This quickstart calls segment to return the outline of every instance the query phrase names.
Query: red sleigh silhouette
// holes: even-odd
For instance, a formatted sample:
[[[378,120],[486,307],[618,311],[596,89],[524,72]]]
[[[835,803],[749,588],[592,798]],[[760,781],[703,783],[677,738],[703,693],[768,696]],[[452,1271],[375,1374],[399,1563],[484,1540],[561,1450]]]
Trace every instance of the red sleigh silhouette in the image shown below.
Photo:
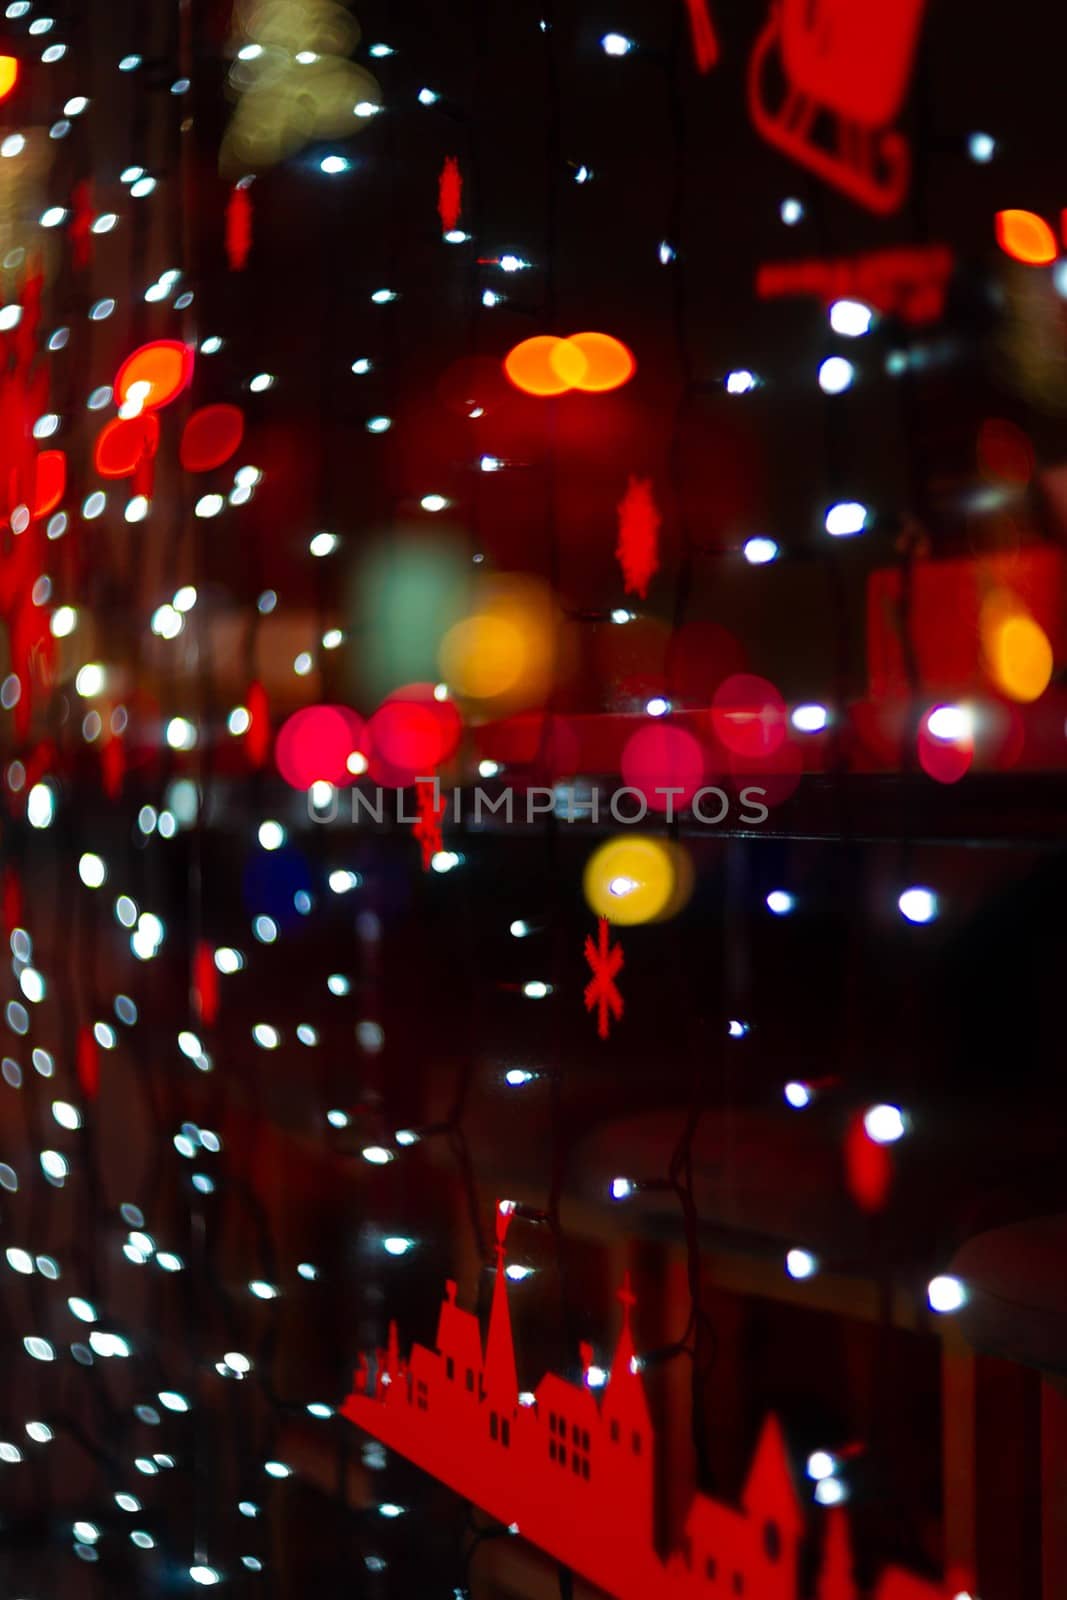
[[[749,68],[749,106],[754,125],[768,141],[867,208],[883,215],[897,209],[906,194],[910,170],[909,145],[891,125],[899,113],[909,81],[925,0],[775,0],[769,19],[755,45]],[[775,54],[786,84],[778,110],[771,110],[765,96]]]
[[[406,1362],[400,1356],[395,1323],[390,1326],[388,1348],[360,1361],[352,1391],[342,1406],[342,1415],[618,1600],[735,1600],[798,1600],[800,1547],[805,1533],[805,1516],[792,1475],[783,1430],[774,1415],[765,1418],[739,1500],[732,1504],[694,1495],[686,1520],[684,1546],[663,1560],[656,1549],[654,1527],[655,1440],[629,1321],[634,1301],[628,1282],[620,1293],[624,1321],[609,1374],[596,1372],[589,1347],[582,1346],[584,1381],[576,1384],[547,1373],[534,1393],[519,1393],[508,1302],[504,1245],[511,1209],[505,1202],[497,1214],[497,1267],[486,1343],[477,1318],[456,1305],[456,1283],[450,1282],[440,1312],[435,1350],[415,1344]],[[821,1542],[819,1600],[857,1600],[845,1512],[836,1511]],[[944,1587],[892,1567],[884,1571],[871,1600],[947,1600]]]

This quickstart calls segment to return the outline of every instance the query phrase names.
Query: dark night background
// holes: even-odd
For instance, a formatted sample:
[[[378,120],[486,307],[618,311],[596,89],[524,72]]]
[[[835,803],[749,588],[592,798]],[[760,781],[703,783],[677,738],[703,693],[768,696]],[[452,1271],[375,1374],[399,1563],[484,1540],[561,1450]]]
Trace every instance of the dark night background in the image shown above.
[[[56,549],[51,578],[84,618],[28,738],[0,711],[4,768],[49,741],[56,821],[37,831],[7,781],[0,844],[49,997],[4,1044],[0,1155],[18,1177],[0,1196],[4,1244],[57,1258],[60,1281],[0,1268],[0,1432],[24,1457],[0,1464],[0,1589],[14,1600],[189,1592],[191,1564],[210,1563],[233,1591],[287,1600],[318,1588],[381,1600],[555,1600],[571,1580],[420,1472],[308,1402],[341,1405],[360,1351],[399,1336],[432,1344],[445,1278],[485,1313],[493,1287],[492,1206],[505,1195],[542,1214],[513,1222],[509,1256],[537,1270],[509,1290],[521,1386],[579,1373],[580,1340],[608,1359],[618,1330],[617,1286],[629,1268],[658,1444],[658,1515],[663,1548],[676,1546],[692,1487],[736,1496],[764,1413],[780,1414],[806,1495],[812,1595],[824,1520],[801,1470],[811,1450],[849,1448],[849,1507],[861,1588],[893,1561],[933,1578],[954,1565],[975,1573],[980,1600],[1055,1600],[1067,1590],[1067,1336],[1061,988],[1065,941],[1064,316],[1053,273],[1014,264],[995,244],[994,213],[1029,208],[1060,227],[1065,23],[1053,7],[930,0],[904,114],[914,165],[909,198],[892,218],[874,217],[773,151],[750,126],[744,82],[764,4],[711,0],[721,60],[699,75],[681,0],[620,0],[612,8],[354,3],[387,109],[354,139],[314,141],[253,183],[254,246],[245,272],[227,271],[219,150],[229,114],[230,7],[196,0],[65,0],[50,9],[69,54],[45,68],[26,15],[3,23],[25,73],[4,128],[47,127],[69,95],[92,100],[26,205],[63,204],[79,177],[123,220],[80,274],[60,254],[48,269],[44,326],[74,330],[49,372],[72,472],[72,532]],[[342,700],[369,716],[388,688],[374,575],[412,541],[431,542],[466,571],[534,573],[556,592],[569,665],[546,708],[579,731],[573,771],[515,766],[513,782],[601,781],[654,694],[701,729],[721,677],[742,669],[832,711],[827,733],[792,739],[804,776],[762,829],[653,823],[689,851],[694,892],[673,920],[623,930],[625,1018],[603,1043],[584,1009],[585,863],[605,824],[445,825],[456,871],[423,874],[409,827],[317,825],[271,765],[253,770],[225,718],[258,679],[276,727],[301,705]],[[234,464],[191,485],[166,419],[152,519],[81,521],[98,421],[84,399],[148,338],[222,339],[174,410],[228,400],[248,419],[240,457],[264,472],[252,502],[208,523],[191,515],[197,495],[230,490]],[[758,265],[936,243],[955,256],[944,316],[923,328],[886,315],[863,340],[837,339],[818,299],[757,300]],[[934,567],[970,595],[988,558],[1026,566],[1038,551],[1057,670],[1034,705],[1009,705],[986,684],[966,616],[919,603]],[[501,382],[499,360],[523,337],[608,329],[635,353],[637,377],[614,394],[532,401]],[[858,1112],[883,1100],[908,1112],[887,1207],[868,1215],[850,1194],[843,1151]],[[625,597],[615,558],[616,509],[631,473],[653,479],[663,518],[661,565],[644,602]],[[958,785],[934,783],[915,757],[921,714],[954,695],[990,704],[974,768]],[[131,721],[122,791],[106,796],[71,678],[84,660],[105,660]],[[905,679],[879,694],[873,575],[896,570],[903,586]],[[1036,468],[1021,488],[982,476],[975,441],[987,418],[1008,420],[1032,441]],[[211,1027],[190,1008],[198,946],[243,951]],[[85,1296],[132,1356],[80,1362],[67,1296]],[[155,961],[136,961],[112,907],[122,892],[163,919],[167,936]],[[79,1031],[106,1017],[118,1033],[91,1098],[75,1076]],[[464,170],[463,245],[442,243],[436,181],[449,154]],[[184,582],[199,596],[180,641],[155,639],[147,619]],[[125,1203],[184,1272],[130,1263]],[[960,1318],[929,1314],[927,1280],[951,1269],[972,1287]],[[446,781],[470,786],[493,736],[472,717]],[[838,498],[872,508],[861,538],[829,540],[822,517]],[[196,293],[191,309],[143,302],[144,288],[171,266]],[[915,928],[896,909],[909,884],[936,888],[939,919]],[[831,353],[855,361],[854,389],[826,397],[815,374]],[[432,1130],[383,1169],[360,1155],[405,1128]],[[436,679],[435,640],[408,639],[407,679]],[[161,729],[178,714],[199,722],[196,753],[168,750]],[[159,178],[154,195],[134,202],[118,175],[136,161]],[[76,862],[89,849],[109,863],[105,891],[83,889]],[[793,1283],[781,1263],[795,1245],[819,1256],[819,1275]],[[782,547],[772,567],[748,566],[740,546],[762,533]],[[138,824],[144,805],[180,813],[173,840]],[[83,1128],[66,1134],[48,1109],[59,1095],[82,1107]],[[261,851],[256,830],[272,817],[289,829],[284,852]],[[214,1067],[199,1074],[176,1040],[195,1030]],[[782,1098],[790,1079],[821,1085],[802,1115]],[[62,1187],[41,1175],[46,1146],[72,1163]],[[785,887],[798,899],[793,916],[769,916],[764,897]],[[282,927],[275,944],[256,942],[251,919],[268,911]],[[199,812],[183,820],[174,783],[199,784]],[[617,61],[598,42],[611,29],[640,45]],[[327,561],[307,554],[318,529],[343,539]],[[967,155],[973,131],[998,141],[989,165]],[[960,677],[928,665],[950,635]],[[656,1185],[614,1204],[614,1175]],[[233,1350],[253,1363],[241,1382],[216,1367]],[[733,369],[760,376],[752,395],[725,392]],[[73,1551],[77,1519],[97,1524],[99,1542]],[[29,1334],[53,1341],[55,1362],[29,1359]],[[136,1000],[136,1026],[115,1024],[115,996]],[[473,372],[480,419],[455,407]],[[159,1411],[160,1390],[184,1394],[189,1413]],[[490,264],[507,251],[532,264],[511,276]],[[55,1079],[33,1071],[34,1047],[54,1053]],[[47,1446],[26,1443],[28,1418],[54,1429]],[[338,149],[352,170],[329,178],[318,163]],[[419,509],[429,491],[453,502],[438,519]],[[276,1051],[253,1043],[261,1022],[281,1032]],[[361,876],[349,895],[328,886],[342,868]],[[106,322],[86,318],[104,294],[119,304]],[[787,196],[804,203],[795,228],[778,211]],[[416,1241],[394,1260],[382,1238]]]

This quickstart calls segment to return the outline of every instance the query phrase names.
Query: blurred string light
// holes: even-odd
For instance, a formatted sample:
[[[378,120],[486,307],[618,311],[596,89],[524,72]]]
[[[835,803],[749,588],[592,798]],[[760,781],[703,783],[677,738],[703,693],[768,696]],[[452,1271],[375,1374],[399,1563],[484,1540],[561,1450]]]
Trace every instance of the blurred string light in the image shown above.
[[[766,536],[755,536],[746,540],[742,551],[746,560],[752,565],[765,565],[774,562],[779,554],[779,547],[776,541]]]
[[[968,708],[956,705],[942,705],[932,709],[928,715],[926,724],[930,733],[937,739],[950,742],[969,739],[974,735],[974,719],[972,711]]]
[[[832,302],[829,311],[829,321],[834,332],[844,337],[855,338],[861,337],[869,333],[873,324],[873,313],[870,307],[859,301],[844,299]]]
[[[837,395],[843,393],[851,387],[855,374],[855,370],[851,362],[842,357],[834,356],[823,361],[819,369],[818,378],[820,388],[828,395]]]
[[[885,1145],[897,1142],[904,1137],[907,1130],[907,1123],[903,1112],[895,1105],[882,1103],[870,1107],[864,1115],[863,1124],[868,1137],[875,1143]]]
[[[927,1296],[930,1309],[939,1314],[951,1314],[962,1309],[967,1303],[968,1296],[966,1288],[959,1278],[950,1275],[940,1275],[933,1278],[928,1285]]]
[[[934,920],[938,913],[938,897],[932,890],[922,887],[913,887],[902,892],[898,900],[899,909],[903,917],[909,922],[916,924],[925,924]]]
[[[804,1249],[794,1248],[787,1253],[786,1260],[786,1271],[790,1277],[799,1280],[803,1280],[814,1276],[818,1270],[818,1261],[814,1254]]]
[[[846,537],[855,535],[865,530],[868,522],[868,509],[859,502],[838,502],[827,509],[825,517],[825,531],[833,537]]]
[[[791,723],[799,732],[812,733],[821,732],[827,727],[829,719],[826,707],[816,703],[796,706],[790,716]]]

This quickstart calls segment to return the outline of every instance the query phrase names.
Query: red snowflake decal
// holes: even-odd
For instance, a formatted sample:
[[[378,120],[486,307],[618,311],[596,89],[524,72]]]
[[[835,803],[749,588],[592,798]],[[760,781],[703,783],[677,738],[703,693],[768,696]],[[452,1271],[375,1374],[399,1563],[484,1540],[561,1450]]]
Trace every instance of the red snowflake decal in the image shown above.
[[[456,228],[462,209],[463,178],[457,158],[450,156],[445,159],[439,179],[438,209],[443,231],[447,233]]]
[[[610,947],[610,933],[608,920],[602,917],[599,921],[598,942],[587,936],[584,953],[593,975],[584,992],[585,1008],[591,1012],[596,1006],[599,1038],[606,1039],[609,1033],[609,1016],[617,1022],[622,1018],[625,1005],[614,981],[625,963],[621,945]]]
[[[707,6],[707,0],[686,0],[690,21],[694,56],[699,72],[705,73],[716,64],[719,57],[719,48],[716,35]]]
[[[616,554],[622,569],[626,593],[635,593],[643,600],[646,596],[650,580],[659,567],[658,536],[662,520],[654,499],[651,480],[630,476],[626,495],[618,506],[619,532]]]
[[[227,257],[231,271],[240,271],[245,267],[252,244],[252,201],[244,182],[236,184],[231,191],[226,210],[225,240]]]
[[[429,871],[434,856],[443,846],[441,827],[441,820],[447,808],[447,802],[439,795],[438,786],[434,780],[416,782],[416,800],[418,815],[413,831],[421,846],[423,870]]]

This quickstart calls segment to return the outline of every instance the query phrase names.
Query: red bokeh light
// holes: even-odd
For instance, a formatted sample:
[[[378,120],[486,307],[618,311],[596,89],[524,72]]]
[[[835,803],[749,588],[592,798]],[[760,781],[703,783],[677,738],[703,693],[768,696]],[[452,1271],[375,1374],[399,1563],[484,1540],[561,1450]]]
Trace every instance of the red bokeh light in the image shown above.
[[[37,456],[36,467],[35,494],[33,514],[37,519],[46,516],[58,506],[63,497],[66,487],[66,456],[62,450],[43,451]]]
[[[337,787],[351,785],[355,778],[348,766],[349,757],[360,748],[364,730],[362,719],[350,708],[334,705],[320,705],[302,709],[290,716],[279,731],[275,744],[274,759],[281,776],[296,790],[307,791],[316,781],[326,781]]]
[[[369,720],[366,727],[364,749],[368,762],[368,770],[374,781],[388,787],[408,787],[418,779],[432,777],[457,748],[462,732],[462,720],[453,702],[436,700],[432,684],[412,684],[393,691]]]
[[[223,464],[233,456],[239,447],[244,434],[244,416],[238,407],[228,404],[215,404],[198,409],[189,419],[184,428],[180,448],[180,459],[183,469],[194,472],[206,472]]]
[[[644,794],[651,810],[676,812],[686,806],[704,783],[706,768],[705,754],[698,740],[685,730],[656,723],[641,728],[629,738],[622,752],[621,771],[624,784]],[[656,793],[657,789],[682,790],[680,794],[669,795]]]
[[[143,460],[153,458],[158,447],[159,433],[159,421],[155,415],[150,413],[127,419],[117,418],[107,423],[98,436],[94,452],[94,464],[100,476],[109,479],[119,479],[133,475]]]
[[[636,370],[636,360],[626,345],[612,336],[597,332],[586,332],[573,335],[565,342],[580,351],[587,364],[585,373],[576,380],[575,386],[585,392],[595,393],[606,392],[622,386],[633,376]]]
[[[525,393],[540,397],[557,396],[574,389],[589,393],[607,392],[625,384],[636,372],[636,361],[627,347],[612,336],[597,332],[583,332],[564,339],[554,335],[537,335],[520,342],[505,356],[504,369],[511,382]]]
[[[952,740],[937,737],[929,730],[928,719],[924,718],[918,734],[917,752],[920,765],[930,778],[942,784],[951,785],[961,780],[971,768],[974,758],[973,740],[969,736]]]
[[[775,686],[763,678],[749,674],[736,674],[723,682],[715,694],[711,711],[712,724],[716,735],[722,744],[736,755],[744,757],[767,757],[779,750],[785,739],[787,728],[785,703]]]

